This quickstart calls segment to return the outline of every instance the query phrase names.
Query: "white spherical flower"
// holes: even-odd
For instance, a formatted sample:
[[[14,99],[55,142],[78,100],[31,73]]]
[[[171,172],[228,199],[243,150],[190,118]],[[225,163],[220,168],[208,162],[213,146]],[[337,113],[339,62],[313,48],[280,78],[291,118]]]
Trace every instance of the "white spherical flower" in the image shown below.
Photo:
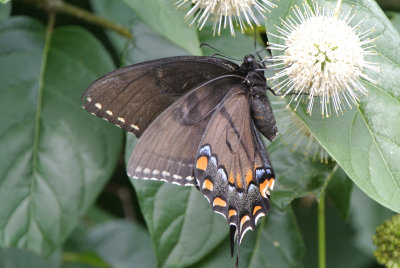
[[[260,24],[254,12],[255,10],[257,12],[264,18],[265,11],[270,11],[270,9],[277,6],[268,0],[178,0],[175,4],[179,7],[191,7],[185,17],[187,19],[192,18],[191,25],[196,22],[197,22],[199,30],[201,30],[210,16],[212,15],[214,34],[216,33],[220,34],[221,28],[225,28],[229,25],[230,31],[232,35],[235,35],[234,24],[240,28],[243,33],[246,28],[246,24],[252,28],[253,28],[252,23],[255,23],[258,27]]]
[[[359,32],[359,26],[362,21],[352,26],[355,15],[351,10],[345,15],[339,16],[330,6],[319,8],[316,3],[313,10],[306,2],[301,10],[298,6],[294,10],[295,17],[289,16],[286,21],[282,21],[282,27],[276,26],[280,36],[272,35],[283,40],[285,44],[269,44],[269,49],[280,50],[281,54],[273,57],[274,67],[283,68],[270,79],[278,91],[285,91],[284,95],[293,94],[291,101],[295,100],[299,103],[308,94],[309,100],[307,111],[311,114],[315,97],[320,97],[322,116],[329,116],[333,107],[336,114],[342,113],[346,106],[351,108],[353,104],[358,104],[360,94],[367,94],[368,92],[362,82],[362,78],[372,83],[377,83],[362,72],[366,69],[380,71],[374,63],[366,61],[365,56],[375,54],[372,49],[374,40],[368,37],[375,30],[371,29],[364,32]]]

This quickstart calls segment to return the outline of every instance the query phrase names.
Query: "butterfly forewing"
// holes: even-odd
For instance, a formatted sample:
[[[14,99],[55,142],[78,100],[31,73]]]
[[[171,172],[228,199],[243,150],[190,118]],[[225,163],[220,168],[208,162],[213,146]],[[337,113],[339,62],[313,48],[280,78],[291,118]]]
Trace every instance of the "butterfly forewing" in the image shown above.
[[[232,72],[238,69],[238,65],[222,59],[206,57],[188,57],[175,57],[156,60],[130,66],[116,70],[104,76],[93,82],[83,95],[83,107],[90,112],[134,134],[139,137],[153,120],[164,110],[168,107],[180,97],[198,85],[213,78]]]
[[[230,225],[236,226],[236,232],[239,242],[246,231],[254,228],[258,219],[267,213],[270,206],[268,188],[273,188],[274,175],[265,151],[261,138],[259,137],[250,113],[249,98],[243,85],[239,84],[228,93],[211,119],[200,143],[194,171],[200,189],[207,198],[213,210],[225,216]]]
[[[128,173],[131,177],[158,180],[162,180],[183,185],[196,185],[193,175],[193,168],[198,147],[209,121],[214,113],[217,106],[234,85],[241,81],[235,77],[226,77],[211,82],[207,82],[193,89],[179,99],[162,113],[146,130],[141,138],[138,142],[128,164]]]

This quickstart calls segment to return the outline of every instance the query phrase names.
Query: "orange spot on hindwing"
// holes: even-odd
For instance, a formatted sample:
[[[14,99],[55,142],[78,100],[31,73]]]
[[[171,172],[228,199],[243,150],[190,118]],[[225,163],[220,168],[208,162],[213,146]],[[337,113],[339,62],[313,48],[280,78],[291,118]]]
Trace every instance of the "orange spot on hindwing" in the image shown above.
[[[229,183],[234,184],[235,182],[232,170],[229,175]]]
[[[241,227],[242,229],[242,227],[245,223],[246,222],[251,219],[250,218],[248,215],[246,215],[242,217],[241,220],[241,224],[240,222]]]
[[[226,201],[219,197],[216,197],[213,202],[213,206],[227,207],[226,206]]]
[[[196,168],[204,171],[206,170],[208,162],[208,160],[206,156],[202,156],[198,158],[196,164]]]
[[[274,184],[275,179],[273,178],[270,179],[269,187],[272,191],[273,190]]]
[[[267,189],[269,185],[269,182],[266,178],[265,181],[259,185],[259,189],[261,194],[264,198],[267,198],[266,191],[267,193]]]
[[[248,187],[250,183],[253,179],[253,171],[249,169],[248,171],[247,169],[246,176],[246,181]]]
[[[255,214],[261,209],[263,208],[260,206],[255,206],[253,210],[253,215],[257,215]]]
[[[228,214],[229,218],[233,216],[237,215],[237,214],[236,210],[231,209],[230,211],[229,209],[229,216]]]
[[[236,180],[237,186],[238,188],[242,188],[242,183],[241,178],[239,173],[237,172],[236,176]]]
[[[213,190],[213,184],[211,180],[207,179],[205,179],[203,183],[203,184],[202,188],[211,191]]]

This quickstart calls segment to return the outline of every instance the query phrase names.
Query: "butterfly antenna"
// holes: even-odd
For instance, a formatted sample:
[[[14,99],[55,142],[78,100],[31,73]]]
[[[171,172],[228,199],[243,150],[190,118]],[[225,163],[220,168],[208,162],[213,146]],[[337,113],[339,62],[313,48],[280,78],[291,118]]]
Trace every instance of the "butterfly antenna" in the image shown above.
[[[258,57],[260,61],[259,62],[265,69],[266,67],[264,61],[264,60],[260,54],[264,49],[264,48],[259,49],[261,50],[256,50],[257,46],[257,32],[255,28],[254,31],[254,49],[255,53]],[[261,70],[263,69],[258,69]]]
[[[298,95],[307,96],[311,95],[309,93],[305,93],[303,92],[299,94],[298,92],[294,92],[286,93],[286,94],[282,92],[277,93],[273,91],[274,90],[268,88],[267,90],[270,90],[273,94],[275,96],[290,96],[300,94]]]
[[[242,59],[238,59],[230,57],[227,56],[222,54],[216,53],[212,55],[211,56],[211,57],[220,56],[220,57],[232,60],[238,61],[242,61]]]
[[[265,36],[266,41],[265,39],[267,47],[266,48],[268,52],[269,55],[272,56],[272,51],[269,47],[268,45],[270,44],[269,41],[267,33]]]
[[[204,43],[203,42],[200,46],[200,48],[204,46],[208,47],[214,50],[219,53],[217,53],[212,55],[213,56],[220,56],[227,59],[239,61],[242,61],[242,59],[238,59],[230,57],[226,55],[222,52],[214,47],[208,44]]]

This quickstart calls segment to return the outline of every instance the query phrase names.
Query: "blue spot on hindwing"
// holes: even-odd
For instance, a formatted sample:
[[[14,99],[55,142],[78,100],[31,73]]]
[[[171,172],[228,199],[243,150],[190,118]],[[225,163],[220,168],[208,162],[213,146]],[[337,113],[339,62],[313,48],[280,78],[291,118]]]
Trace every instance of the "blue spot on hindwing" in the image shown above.
[[[209,161],[215,168],[217,165],[217,160],[215,156],[211,156],[213,157],[210,157]]]
[[[258,188],[253,184],[250,184],[249,189],[248,187],[248,192],[254,191],[258,192]]]
[[[261,168],[262,169],[258,168],[257,167],[255,174],[256,172],[256,180],[258,181],[262,180],[264,176],[266,173],[265,169]]]
[[[228,181],[227,176],[224,169],[223,168],[219,168],[218,171],[218,173],[224,181]]]
[[[200,155],[205,155],[209,157],[211,156],[211,149],[209,145],[204,145],[201,149],[200,147],[199,154]]]

